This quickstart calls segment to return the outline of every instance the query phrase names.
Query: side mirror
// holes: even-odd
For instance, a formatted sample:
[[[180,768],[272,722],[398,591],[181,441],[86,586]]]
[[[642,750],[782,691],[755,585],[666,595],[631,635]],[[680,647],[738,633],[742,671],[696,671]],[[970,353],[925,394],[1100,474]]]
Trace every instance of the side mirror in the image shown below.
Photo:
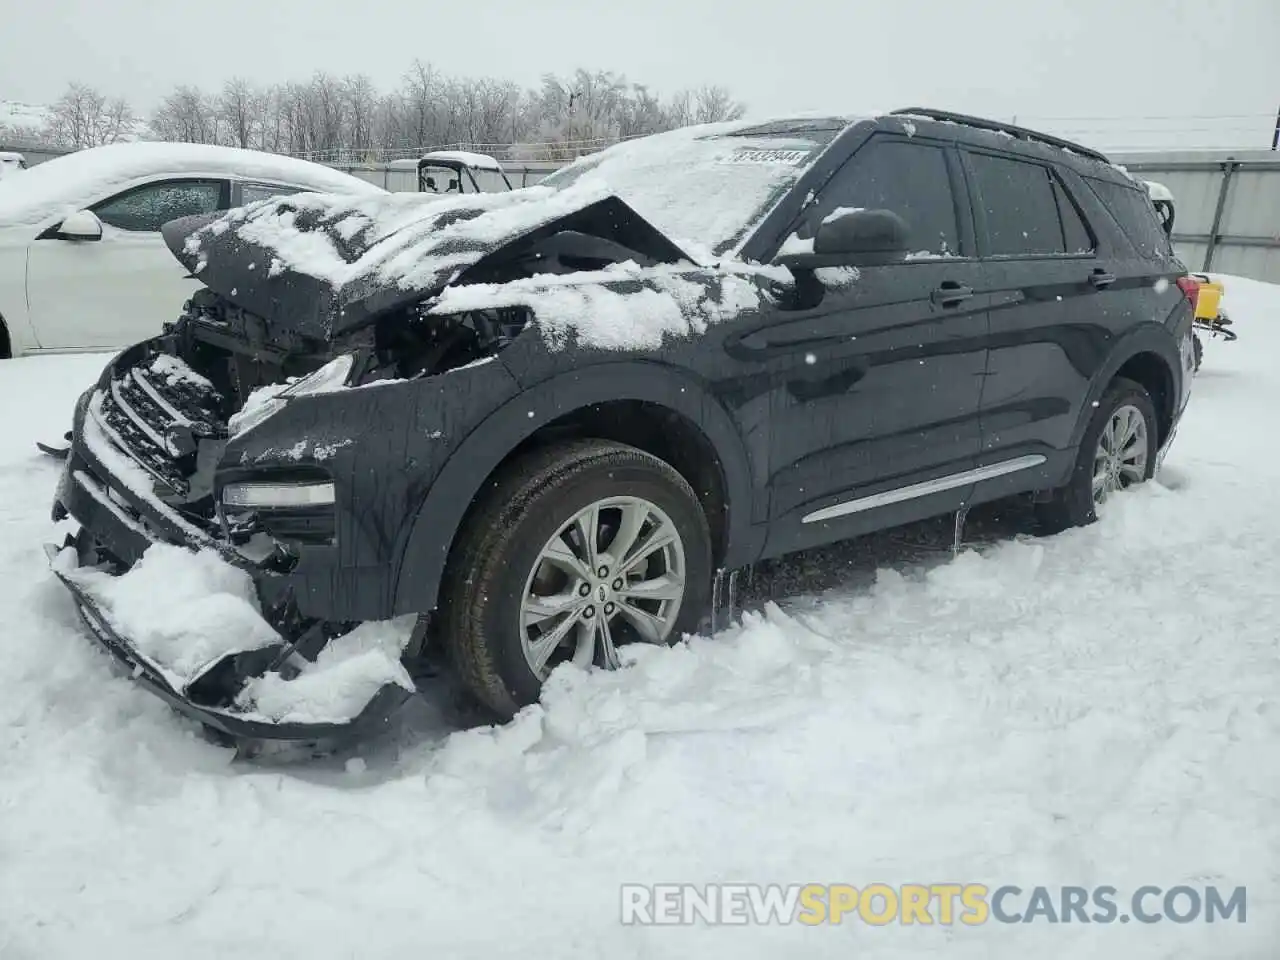
[[[101,240],[103,234],[102,223],[95,214],[87,210],[80,210],[69,215],[54,229],[53,236],[59,239],[79,241],[96,241]]]
[[[909,252],[909,226],[899,215],[886,209],[841,208],[824,218],[813,239],[811,250],[788,251],[786,247],[776,261],[784,266],[805,269],[832,266],[864,266],[881,265],[904,260]]]

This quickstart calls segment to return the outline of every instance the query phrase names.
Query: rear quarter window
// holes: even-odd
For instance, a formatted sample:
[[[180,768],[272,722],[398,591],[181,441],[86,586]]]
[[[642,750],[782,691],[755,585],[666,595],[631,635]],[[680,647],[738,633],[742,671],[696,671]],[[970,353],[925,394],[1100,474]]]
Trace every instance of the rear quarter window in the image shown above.
[[[1115,182],[1086,178],[1087,183],[1102,203],[1106,206],[1121,228],[1143,257],[1150,259],[1157,259],[1172,255],[1169,239],[1164,232],[1149,196],[1145,191]]]

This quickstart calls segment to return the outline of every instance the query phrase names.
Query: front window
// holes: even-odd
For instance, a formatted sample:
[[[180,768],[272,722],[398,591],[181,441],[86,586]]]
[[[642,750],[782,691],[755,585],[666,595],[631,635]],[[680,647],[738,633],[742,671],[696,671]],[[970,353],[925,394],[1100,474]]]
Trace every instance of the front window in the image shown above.
[[[165,222],[192,215],[212,213],[219,209],[223,183],[215,180],[172,180],[153,183],[134,188],[103,201],[93,207],[93,211],[102,222],[119,229],[134,232],[157,232]]]
[[[736,248],[795,184],[847,124],[838,120],[796,120],[753,126],[738,125],[715,133],[695,128],[674,131],[623,143],[582,159],[542,180],[539,185],[560,189],[598,177],[627,204],[693,256],[720,256]]]

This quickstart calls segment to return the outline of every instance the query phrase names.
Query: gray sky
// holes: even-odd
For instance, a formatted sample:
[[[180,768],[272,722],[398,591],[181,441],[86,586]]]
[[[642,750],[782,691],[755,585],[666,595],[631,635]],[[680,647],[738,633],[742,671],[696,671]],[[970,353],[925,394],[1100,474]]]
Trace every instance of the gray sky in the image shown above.
[[[262,83],[305,78],[319,68],[336,74],[367,72],[383,90],[394,87],[415,56],[432,63],[447,74],[502,77],[533,86],[544,72],[566,73],[577,66],[618,71],[663,93],[704,83],[721,83],[747,104],[753,117],[814,110],[859,113],[923,104],[1031,123],[1113,149],[1159,141],[1207,141],[1266,147],[1280,97],[1280,0],[861,0],[433,0],[218,0],[206,5],[152,0],[8,0],[22,9],[0,32],[0,99],[50,103],[73,78],[126,98],[140,115],[180,81],[214,89],[235,73]],[[1135,117],[1221,117],[1197,121],[1108,121]]]

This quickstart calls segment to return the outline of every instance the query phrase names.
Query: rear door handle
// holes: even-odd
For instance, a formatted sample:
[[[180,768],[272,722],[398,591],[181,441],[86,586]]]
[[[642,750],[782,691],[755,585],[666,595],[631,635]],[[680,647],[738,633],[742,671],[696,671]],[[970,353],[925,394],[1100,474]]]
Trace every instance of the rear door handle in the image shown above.
[[[932,291],[931,300],[934,304],[940,304],[944,306],[954,306],[974,296],[972,288],[953,281],[943,281],[939,287]]]
[[[1088,281],[1097,289],[1105,288],[1115,282],[1117,278],[1114,274],[1108,273],[1100,269],[1095,269],[1091,274]]]

